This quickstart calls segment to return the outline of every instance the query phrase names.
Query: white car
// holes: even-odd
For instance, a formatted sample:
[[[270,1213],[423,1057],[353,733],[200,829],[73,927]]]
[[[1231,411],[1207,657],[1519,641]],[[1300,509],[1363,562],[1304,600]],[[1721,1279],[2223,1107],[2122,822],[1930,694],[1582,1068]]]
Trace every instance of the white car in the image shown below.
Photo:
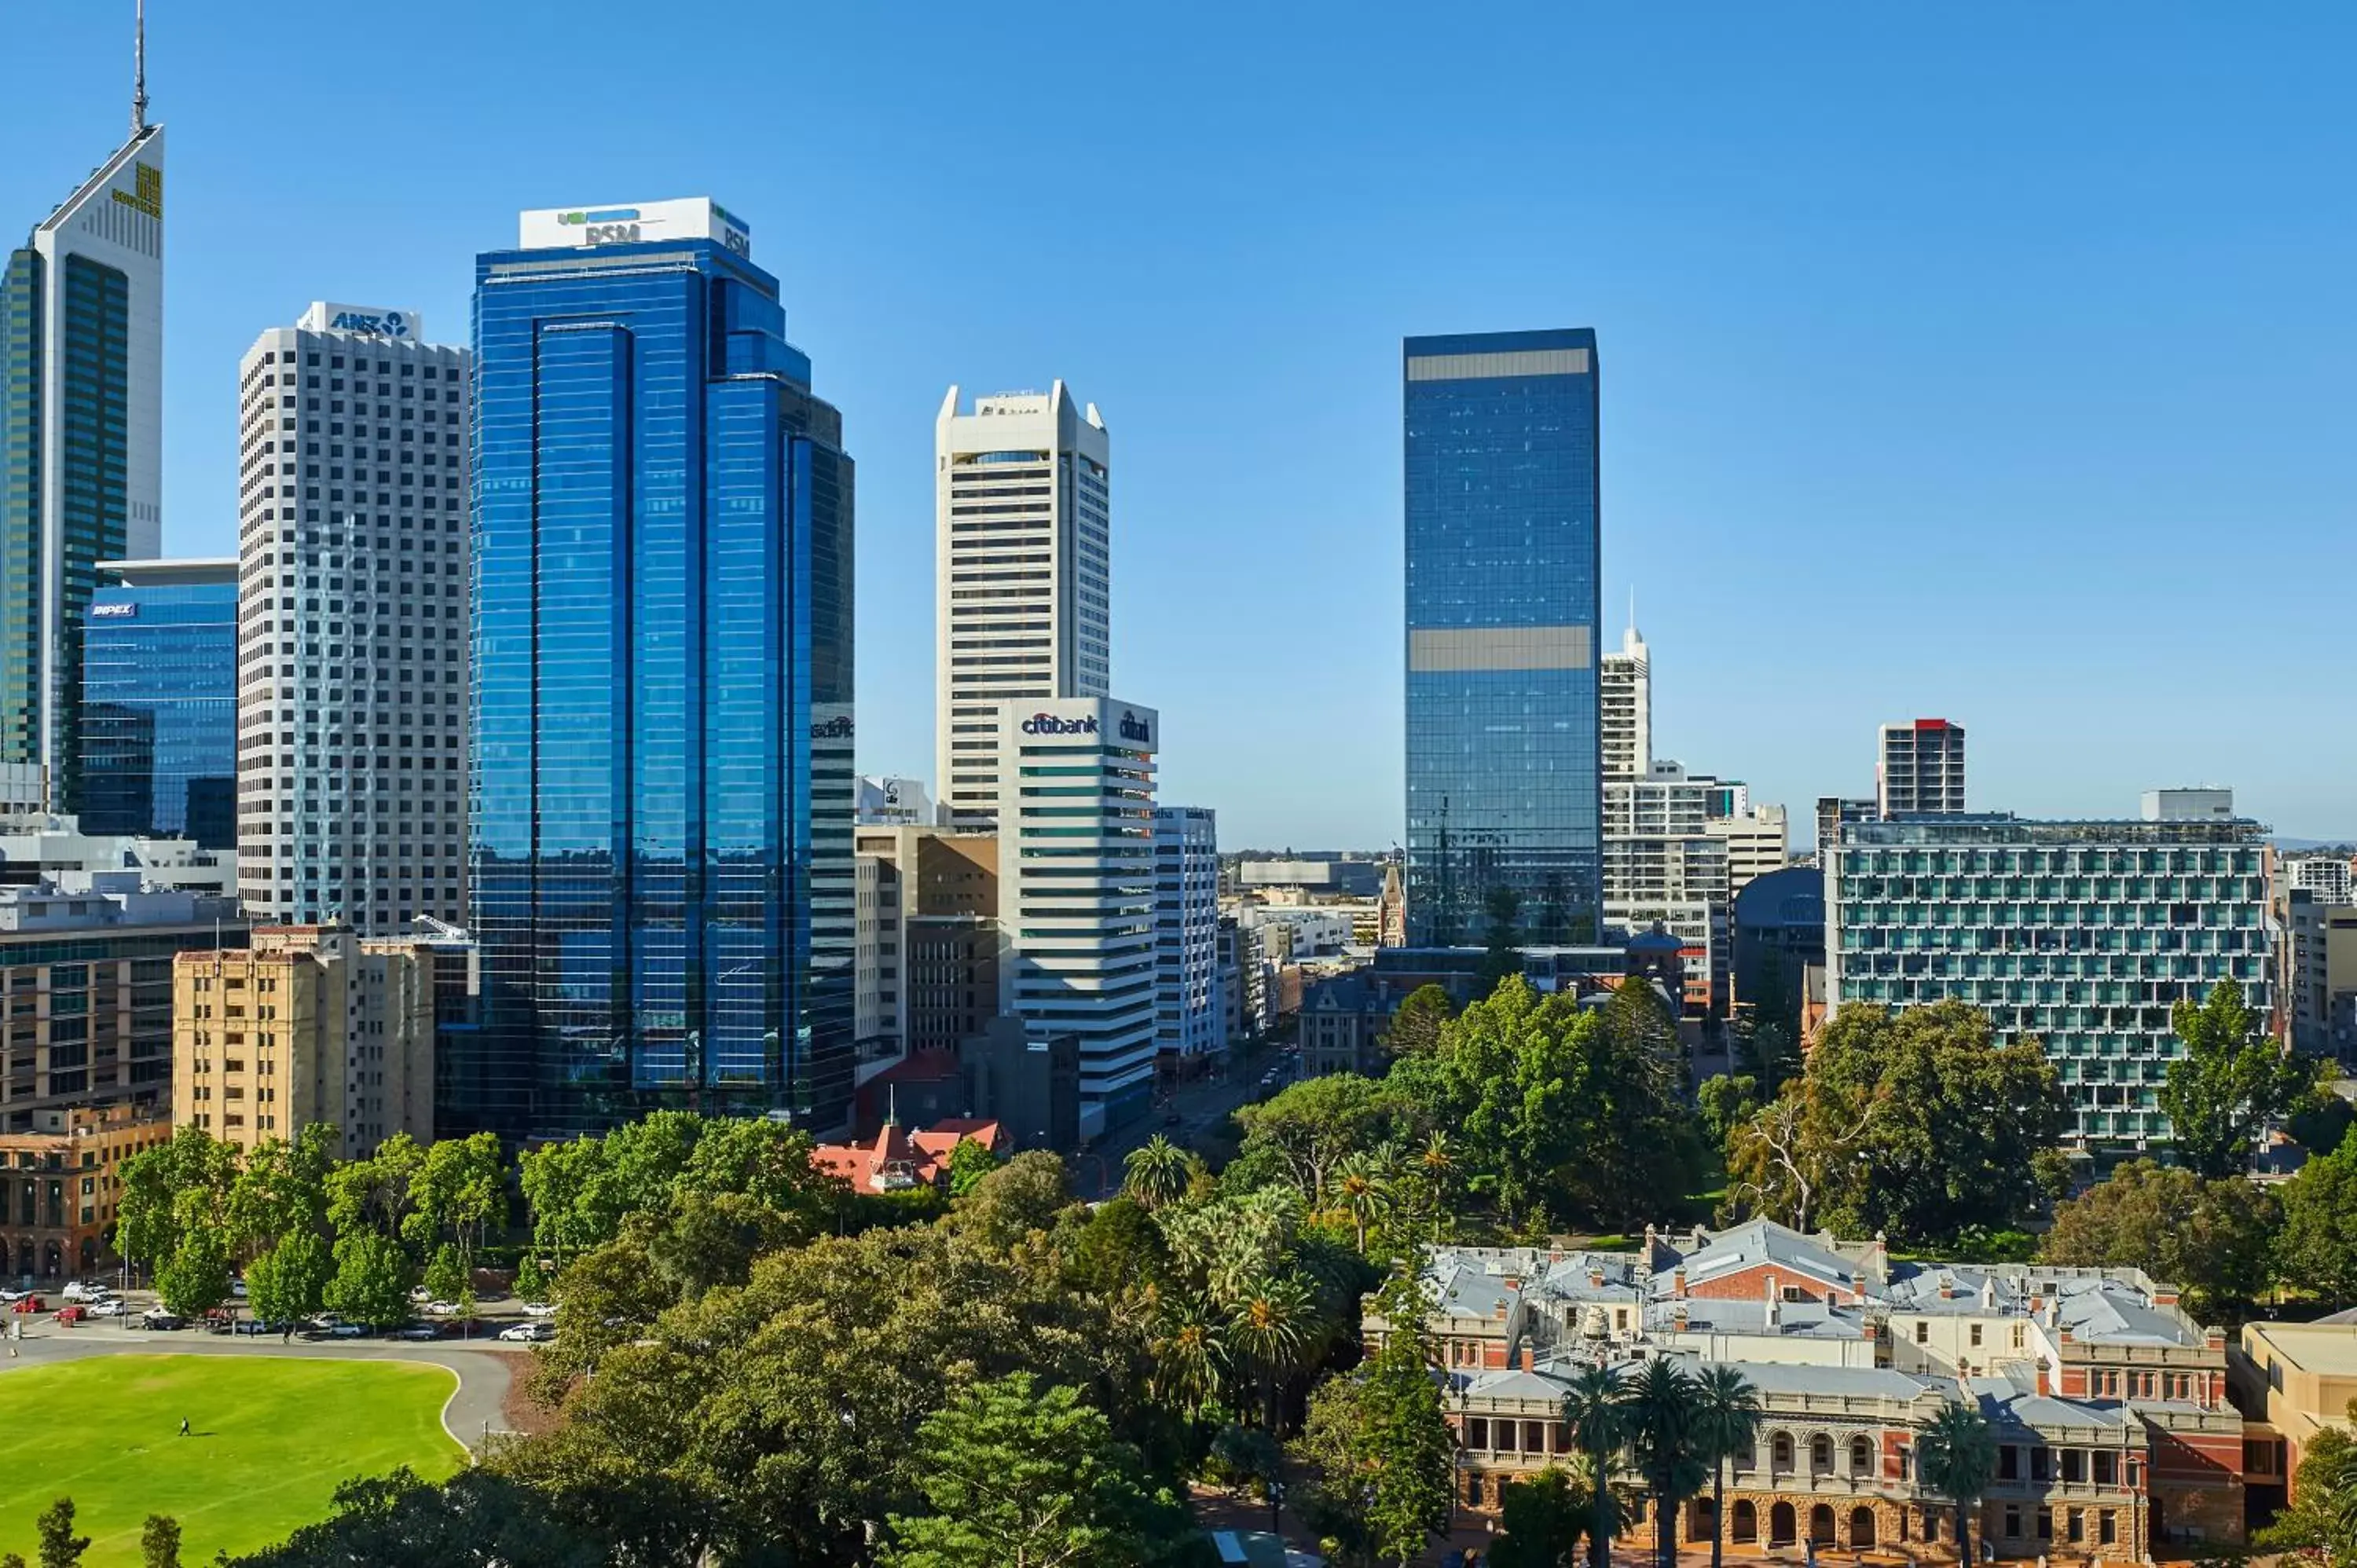
[[[412,1287],[408,1294],[408,1299],[414,1303],[422,1304],[431,1299],[431,1293],[423,1284]]]
[[[501,1341],[518,1343],[541,1343],[554,1338],[554,1330],[552,1325],[544,1323],[525,1323],[512,1326],[500,1331],[499,1337]]]
[[[117,1317],[128,1316],[128,1305],[119,1297],[109,1297],[91,1304],[86,1307],[87,1315],[92,1317]]]
[[[110,1287],[96,1282],[74,1281],[63,1286],[62,1296],[69,1301],[92,1303],[107,1299],[114,1294]]]
[[[539,1319],[552,1318],[556,1315],[557,1309],[555,1303],[527,1303],[522,1305],[521,1310],[525,1316]]]
[[[428,1303],[425,1309],[427,1314],[437,1316],[451,1316],[458,1315],[462,1310],[460,1304],[449,1301],[436,1300]]]

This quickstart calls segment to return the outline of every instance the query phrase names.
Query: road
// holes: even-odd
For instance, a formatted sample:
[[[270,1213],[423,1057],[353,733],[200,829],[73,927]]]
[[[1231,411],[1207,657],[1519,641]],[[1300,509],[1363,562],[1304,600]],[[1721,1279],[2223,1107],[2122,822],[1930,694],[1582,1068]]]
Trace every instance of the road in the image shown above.
[[[1273,1067],[1282,1067],[1288,1075],[1297,1071],[1297,1057],[1276,1049],[1235,1064],[1235,1077],[1188,1085],[1167,1102],[1158,1102],[1146,1116],[1114,1132],[1073,1160],[1075,1190],[1092,1201],[1113,1196],[1121,1187],[1125,1156],[1157,1133],[1192,1149],[1238,1107],[1263,1096],[1262,1076]]]
[[[111,1320],[92,1320],[70,1326],[59,1325],[48,1314],[22,1317],[24,1338],[8,1342],[14,1354],[0,1358],[0,1373],[90,1357],[113,1354],[267,1356],[350,1360],[401,1360],[439,1366],[455,1373],[457,1382],[442,1412],[442,1423],[453,1438],[470,1450],[479,1451],[489,1436],[504,1431],[504,1401],[512,1378],[528,1369],[523,1349],[491,1349],[483,1342],[440,1341],[415,1343],[374,1339],[281,1342],[276,1337],[217,1335],[195,1329],[158,1332],[124,1327]]]

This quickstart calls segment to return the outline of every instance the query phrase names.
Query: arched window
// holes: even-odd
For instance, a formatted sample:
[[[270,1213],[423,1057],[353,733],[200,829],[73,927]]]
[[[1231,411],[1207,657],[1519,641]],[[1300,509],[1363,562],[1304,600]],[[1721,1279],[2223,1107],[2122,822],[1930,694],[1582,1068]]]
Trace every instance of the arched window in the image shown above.
[[[1812,1437],[1810,1448],[1812,1471],[1819,1473],[1828,1472],[1832,1469],[1834,1461],[1834,1449],[1833,1441],[1829,1434],[1820,1433]]]
[[[1738,1542],[1752,1542],[1758,1539],[1758,1518],[1755,1504],[1748,1499],[1738,1499],[1731,1510],[1731,1539]]]
[[[1874,1467],[1874,1448],[1870,1439],[1863,1435],[1853,1437],[1849,1446],[1851,1475],[1862,1477],[1870,1475]]]
[[[1861,1505],[1852,1509],[1849,1526],[1849,1544],[1853,1549],[1863,1550],[1874,1548],[1876,1541],[1876,1519],[1874,1511],[1870,1507]]]
[[[1812,1508],[1810,1515],[1810,1541],[1817,1545],[1829,1546],[1835,1543],[1835,1512],[1831,1506],[1820,1502]]]
[[[1771,1466],[1775,1470],[1787,1470],[1792,1467],[1794,1457],[1794,1444],[1792,1436],[1789,1433],[1778,1432],[1771,1437]]]

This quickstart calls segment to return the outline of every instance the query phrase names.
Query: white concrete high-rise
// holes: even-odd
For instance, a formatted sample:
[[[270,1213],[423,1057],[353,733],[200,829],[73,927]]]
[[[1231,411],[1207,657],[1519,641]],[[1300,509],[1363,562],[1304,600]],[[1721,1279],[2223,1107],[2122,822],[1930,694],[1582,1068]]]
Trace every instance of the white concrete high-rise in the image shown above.
[[[1222,1008],[1218,991],[1219,862],[1215,812],[1206,807],[1162,806],[1154,812],[1156,914],[1156,1036],[1157,1054],[1166,1071],[1219,1048],[1223,1040]]]
[[[364,937],[403,935],[415,916],[463,922],[469,668],[468,351],[424,342],[417,317],[408,312],[315,303],[296,326],[264,330],[241,361],[241,574],[239,674],[239,893],[257,923],[309,923],[339,918]]]
[[[129,136],[16,250],[0,256],[0,763],[40,768],[51,810],[77,811],[81,628],[102,562],[161,557],[160,487],[165,134],[146,118],[142,9]]]
[[[1878,806],[1883,819],[1913,814],[1960,814],[1965,811],[1964,728],[1943,718],[1921,718],[1907,723],[1883,725],[1878,734]]]
[[[1600,765],[1603,779],[1641,779],[1652,768],[1649,650],[1633,621],[1633,607],[1631,622],[1626,629],[1620,652],[1605,654],[1600,661],[1598,680]]]
[[[1049,392],[978,396],[970,413],[959,412],[960,389],[950,387],[937,420],[937,795],[951,824],[985,829],[996,820],[999,807],[996,704],[1009,701],[1101,697],[1110,691],[1109,574],[1110,570],[1109,435],[1094,404],[1075,405],[1060,380]]]
[[[1025,700],[1002,703],[992,722],[1002,739],[997,775],[1008,785],[997,828],[999,927],[1005,945],[1000,971],[1000,1012],[1020,1016],[1034,1036],[1076,1036],[1079,1044],[1082,1136],[1120,1125],[1149,1108],[1156,1069],[1156,767],[1160,725],[1156,711],[1103,697]]]
[[[1774,804],[1760,804],[1739,812],[1712,819],[1706,826],[1710,834],[1727,840],[1728,892],[1730,897],[1754,878],[1783,868],[1789,858],[1788,818],[1784,806]]]

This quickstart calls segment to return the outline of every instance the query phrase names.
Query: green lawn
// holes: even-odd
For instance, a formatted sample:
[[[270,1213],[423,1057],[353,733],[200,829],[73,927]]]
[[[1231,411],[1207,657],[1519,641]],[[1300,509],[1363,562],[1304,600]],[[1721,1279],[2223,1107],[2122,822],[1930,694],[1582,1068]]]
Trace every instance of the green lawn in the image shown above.
[[[139,1564],[139,1531],[148,1513],[174,1515],[184,1525],[183,1563],[210,1564],[220,1549],[238,1552],[270,1543],[328,1513],[335,1487],[351,1476],[383,1474],[403,1464],[437,1480],[457,1470],[465,1453],[440,1424],[439,1413],[456,1383],[446,1368],[397,1363],[234,1356],[117,1354],[0,1373],[0,1550],[35,1558],[35,1517],[60,1494],[74,1498],[80,1532],[93,1538],[85,1568]],[[192,1435],[177,1435],[184,1415]]]

